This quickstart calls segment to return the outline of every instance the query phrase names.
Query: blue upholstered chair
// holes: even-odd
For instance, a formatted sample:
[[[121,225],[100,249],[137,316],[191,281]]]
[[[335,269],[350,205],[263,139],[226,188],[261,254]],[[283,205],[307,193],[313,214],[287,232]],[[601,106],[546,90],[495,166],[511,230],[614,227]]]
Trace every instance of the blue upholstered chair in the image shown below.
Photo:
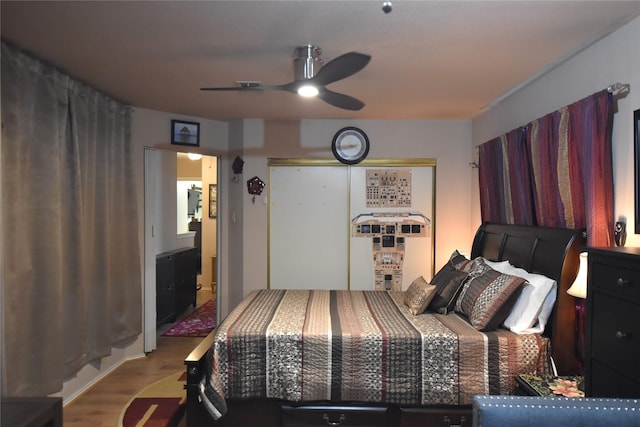
[[[556,426],[569,427],[600,427],[605,426],[628,427],[640,427],[640,399],[577,398],[551,397],[505,396],[475,396],[473,404],[473,427],[552,427]]]

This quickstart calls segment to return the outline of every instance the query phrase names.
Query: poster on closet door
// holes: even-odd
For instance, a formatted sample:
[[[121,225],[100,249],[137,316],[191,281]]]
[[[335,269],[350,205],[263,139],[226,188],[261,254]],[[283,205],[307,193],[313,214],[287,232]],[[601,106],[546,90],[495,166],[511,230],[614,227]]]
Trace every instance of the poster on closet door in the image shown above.
[[[350,289],[359,290],[406,290],[415,279],[422,276],[428,281],[432,278],[434,261],[434,189],[435,163],[425,162],[425,165],[376,167],[364,165],[352,168],[350,183],[350,208],[351,222],[350,247]]]
[[[348,249],[349,233],[348,210],[348,168],[344,166],[316,165],[305,166],[296,163],[292,165],[269,165],[269,287],[273,289],[348,289]]]

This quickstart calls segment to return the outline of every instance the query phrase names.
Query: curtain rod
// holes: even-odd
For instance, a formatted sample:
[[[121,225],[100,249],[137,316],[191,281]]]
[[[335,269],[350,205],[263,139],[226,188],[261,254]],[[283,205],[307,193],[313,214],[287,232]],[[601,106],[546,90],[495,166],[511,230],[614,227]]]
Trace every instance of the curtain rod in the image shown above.
[[[627,91],[627,93],[630,89],[630,84],[628,83],[622,83],[618,82],[608,86],[606,90],[611,93],[620,91]]]
[[[630,90],[630,84],[628,83],[624,83],[617,82],[615,83],[610,85],[605,89],[610,93],[619,92],[629,92]],[[472,168],[474,168],[478,166],[473,162],[469,164]],[[478,144],[473,148],[478,149],[481,144]],[[497,103],[496,101],[495,103],[490,106],[486,107],[488,108]],[[521,127],[526,129],[526,126]]]

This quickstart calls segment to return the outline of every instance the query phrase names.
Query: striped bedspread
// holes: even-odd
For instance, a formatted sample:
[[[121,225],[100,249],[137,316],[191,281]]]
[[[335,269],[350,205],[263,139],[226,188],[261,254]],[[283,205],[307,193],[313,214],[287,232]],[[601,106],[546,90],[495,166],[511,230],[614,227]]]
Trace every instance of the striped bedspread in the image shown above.
[[[465,319],[454,314],[444,315],[430,313],[414,316],[402,302],[403,293],[390,291],[260,290],[250,294],[227,317],[218,328],[213,345],[212,373],[200,388],[205,405],[216,419],[225,412],[224,399],[276,398],[294,402],[309,401],[351,401],[392,403],[403,405],[471,405],[473,396],[479,394],[510,394],[515,388],[514,377],[520,373],[548,373],[548,340],[538,335],[517,335],[506,330],[484,333],[476,331]]]

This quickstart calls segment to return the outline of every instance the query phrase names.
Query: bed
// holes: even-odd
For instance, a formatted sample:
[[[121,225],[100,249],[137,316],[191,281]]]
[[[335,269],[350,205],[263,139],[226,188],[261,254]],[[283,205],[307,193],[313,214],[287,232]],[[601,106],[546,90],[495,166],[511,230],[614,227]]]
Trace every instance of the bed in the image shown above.
[[[265,290],[252,292],[185,360],[187,367],[187,426],[312,426],[316,425],[367,426],[470,425],[473,395],[512,393],[517,373],[545,373],[551,370],[550,354],[559,374],[574,373],[575,301],[565,292],[577,274],[579,253],[585,242],[583,230],[574,230],[491,224],[483,224],[476,233],[469,259],[456,258],[457,268],[473,275],[479,257],[495,262],[506,260],[514,266],[556,280],[558,292],[551,316],[543,334],[517,334],[500,327],[488,327],[462,300],[470,300],[471,289],[462,288],[454,312],[413,315],[404,293],[377,291],[301,291]]]

